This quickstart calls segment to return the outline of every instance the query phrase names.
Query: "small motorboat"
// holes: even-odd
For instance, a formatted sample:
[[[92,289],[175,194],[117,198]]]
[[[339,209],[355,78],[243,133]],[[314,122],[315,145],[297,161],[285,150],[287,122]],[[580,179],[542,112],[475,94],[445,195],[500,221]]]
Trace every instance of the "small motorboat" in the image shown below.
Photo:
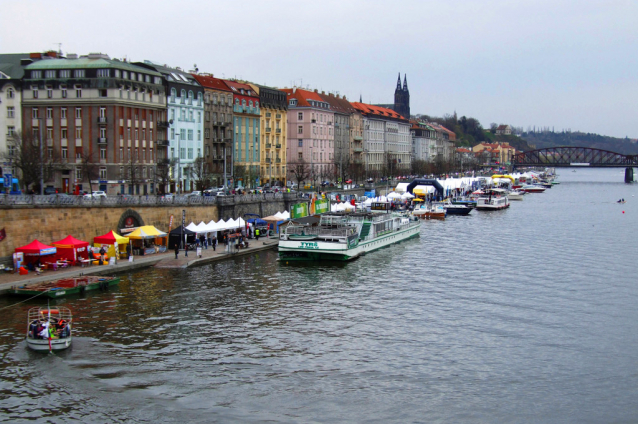
[[[435,219],[444,220],[446,216],[446,210],[442,203],[434,203],[432,204],[423,204],[418,206],[413,210],[412,215],[421,219]]]
[[[526,185],[522,187],[519,189],[527,193],[543,193],[546,189],[546,188],[541,186],[535,185]]]
[[[623,198],[624,199],[619,199],[617,202],[617,203],[622,204],[626,203],[625,199]]]
[[[526,193],[526,192],[518,190],[513,190],[507,193],[507,195],[509,200],[523,200]]]
[[[69,308],[58,306],[53,306],[49,307],[37,307],[31,308],[28,313],[26,341],[28,347],[35,351],[50,352],[63,350],[71,346],[72,338],[71,332],[72,324],[72,314]]]
[[[448,200],[447,202],[443,202],[443,206],[445,209],[447,215],[458,215],[465,216],[469,214],[475,206],[470,206],[462,204],[455,204]]]

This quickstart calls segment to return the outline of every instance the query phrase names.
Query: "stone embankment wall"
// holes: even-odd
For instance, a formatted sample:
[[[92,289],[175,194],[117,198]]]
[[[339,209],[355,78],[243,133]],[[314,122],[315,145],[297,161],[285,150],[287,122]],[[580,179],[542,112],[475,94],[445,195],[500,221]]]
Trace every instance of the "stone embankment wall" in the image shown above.
[[[113,230],[117,232],[124,227],[124,222],[127,217],[133,217],[136,225],[152,225],[163,231],[168,231],[170,218],[173,214],[173,229],[181,223],[182,211],[185,211],[186,224],[204,222],[215,220],[243,217],[245,213],[254,213],[263,217],[275,214],[279,211],[290,210],[292,204],[309,201],[287,193],[282,198],[270,199],[249,196],[229,196],[225,199],[219,199],[216,205],[140,205],[87,207],[83,206],[7,206],[0,208],[0,229],[5,228],[6,238],[0,242],[0,263],[10,264],[15,248],[25,245],[36,239],[46,244],[62,239],[68,235],[92,243],[95,236],[101,235]]]

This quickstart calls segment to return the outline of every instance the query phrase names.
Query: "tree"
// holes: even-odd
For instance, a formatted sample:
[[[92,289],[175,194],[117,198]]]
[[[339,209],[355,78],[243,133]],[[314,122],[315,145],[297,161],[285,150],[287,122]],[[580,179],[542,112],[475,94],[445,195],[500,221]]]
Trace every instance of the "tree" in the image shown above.
[[[208,168],[208,165],[203,157],[199,156],[194,160],[192,167],[192,176],[196,184],[196,188],[199,190],[204,190],[211,186],[212,176]]]
[[[39,182],[41,178],[45,182],[50,181],[59,165],[59,158],[54,151],[44,151],[45,146],[40,147],[40,141],[38,137],[34,135],[27,135],[17,131],[8,142],[8,151],[2,154],[3,161],[18,172],[21,180],[23,189],[27,191],[30,187],[39,192],[40,186]]]
[[[160,159],[157,163],[154,178],[156,189],[157,194],[166,194],[166,186],[172,182],[171,175],[171,171],[174,167],[176,163],[175,159],[170,160],[168,159]]]
[[[87,152],[81,155],[81,163],[80,167],[82,175],[82,179],[86,178],[88,181],[91,194],[93,191],[93,181],[98,180],[99,178],[99,164],[95,160],[95,155]]]
[[[125,180],[127,180],[129,185],[129,194],[136,194],[134,191],[138,186],[142,180],[142,168],[137,159],[132,154],[129,158],[129,160],[125,166],[125,170],[126,176]]]
[[[307,179],[311,177],[311,172],[310,167],[303,159],[299,159],[299,161],[295,163],[288,163],[288,171],[293,175],[295,180],[297,180],[297,184],[298,188],[302,188],[302,183],[306,181]]]
[[[496,123],[491,123],[490,126],[490,131],[492,134],[496,134],[496,131],[498,127],[498,124]]]

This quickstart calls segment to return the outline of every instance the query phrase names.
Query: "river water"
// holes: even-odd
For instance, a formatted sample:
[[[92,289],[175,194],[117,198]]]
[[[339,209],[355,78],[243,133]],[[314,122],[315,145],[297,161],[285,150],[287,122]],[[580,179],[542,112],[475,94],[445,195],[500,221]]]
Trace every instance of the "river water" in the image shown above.
[[[126,275],[117,289],[58,301],[74,311],[74,339],[72,349],[52,355],[29,352],[23,339],[27,308],[43,303],[32,301],[3,309],[0,324],[0,422],[151,422],[281,422],[300,423],[365,422],[482,423],[509,422],[584,423],[638,423],[638,291],[636,275],[638,252],[638,184],[624,184],[622,169],[579,169],[575,172],[558,169],[560,184],[542,194],[530,194],[504,211],[488,212],[473,211],[470,216],[422,223],[421,236],[370,254],[346,264],[279,264],[273,251],[186,270],[175,271],[148,269]],[[0,308],[17,302],[17,298],[0,298]],[[622,196],[627,204],[615,203]]]

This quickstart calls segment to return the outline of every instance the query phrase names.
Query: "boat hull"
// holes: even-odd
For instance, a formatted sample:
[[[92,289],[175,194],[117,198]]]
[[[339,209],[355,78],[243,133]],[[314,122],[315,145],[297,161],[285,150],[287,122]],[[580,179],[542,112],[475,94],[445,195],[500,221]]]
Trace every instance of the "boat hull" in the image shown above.
[[[484,205],[480,205],[475,208],[478,210],[486,211],[493,210],[501,210],[509,208],[510,204],[508,202],[507,204],[499,205],[488,205],[490,204]]]
[[[71,346],[72,340],[72,336],[61,339],[51,339],[51,350],[49,347],[49,341],[46,339],[34,339],[28,338],[26,339],[27,345],[32,350],[41,352],[58,351],[64,350]]]
[[[463,206],[465,207],[446,207],[446,213],[449,215],[465,216],[469,214],[473,208],[467,207]]]
[[[34,296],[39,295],[51,298],[57,298],[75,294],[83,293],[87,291],[108,289],[108,287],[119,284],[121,278],[117,277],[84,276],[82,277],[76,277],[66,278],[49,282],[37,283],[29,286],[19,287],[15,287],[9,290],[10,294],[25,296]]]
[[[361,241],[348,248],[345,243],[337,243],[323,242],[319,240],[308,242],[303,242],[291,240],[280,240],[279,245],[279,259],[284,262],[293,261],[310,261],[321,260],[346,261],[354,259],[362,255],[387,246],[415,237],[419,236],[420,230],[420,224],[416,224],[404,229],[386,234],[371,240]]]

